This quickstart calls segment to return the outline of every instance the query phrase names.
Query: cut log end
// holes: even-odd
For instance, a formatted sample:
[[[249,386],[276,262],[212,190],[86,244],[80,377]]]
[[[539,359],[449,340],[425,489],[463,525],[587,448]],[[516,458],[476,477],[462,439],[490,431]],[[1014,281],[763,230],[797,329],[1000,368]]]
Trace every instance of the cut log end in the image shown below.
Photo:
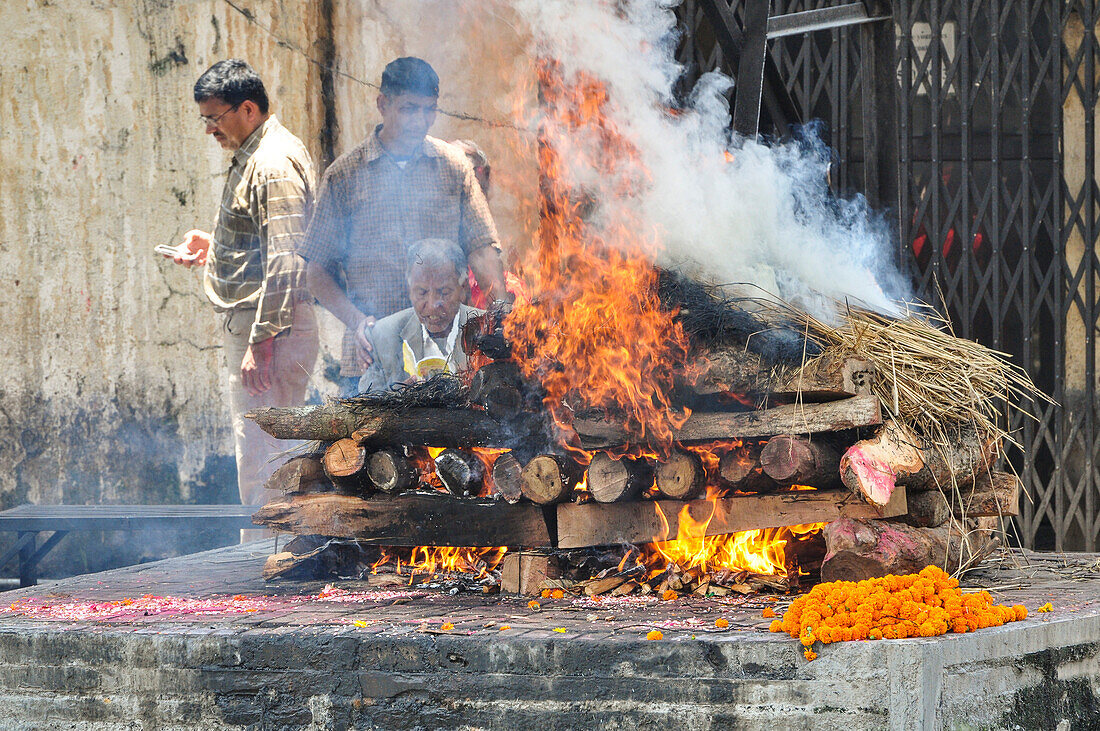
[[[334,478],[344,478],[352,476],[358,473],[365,467],[368,457],[367,450],[351,438],[343,438],[333,443],[326,449],[322,460],[326,474]]]
[[[498,456],[494,462],[491,471],[492,485],[494,495],[498,495],[509,503],[517,503],[523,495],[521,487],[522,481],[522,466],[518,459],[511,453],[505,453]]]
[[[529,499],[539,504],[552,504],[566,500],[571,496],[577,480],[577,470],[569,459],[555,455],[539,455],[532,459],[522,470],[520,487],[523,494]]]
[[[635,460],[624,457],[617,460],[602,452],[593,457],[587,473],[587,486],[590,494],[595,501],[603,503],[613,503],[633,499],[651,484],[653,476],[651,467],[644,460]]]
[[[764,473],[782,485],[808,485],[821,488],[834,486],[840,479],[839,469],[840,455],[838,451],[820,440],[813,440],[804,436],[780,435],[770,439],[761,451],[760,462]]]
[[[473,454],[464,450],[454,449],[446,449],[435,458],[436,472],[444,487],[453,495],[461,497],[479,495],[482,486],[484,475],[484,467],[480,460]]]
[[[656,487],[661,494],[671,499],[680,500],[691,499],[700,495],[706,481],[706,473],[699,456],[690,452],[674,451],[668,460],[659,464],[656,469],[655,480]]]
[[[379,490],[392,493],[413,488],[418,482],[417,472],[406,457],[397,450],[388,449],[376,452],[370,456],[367,466],[367,477],[371,484]]]

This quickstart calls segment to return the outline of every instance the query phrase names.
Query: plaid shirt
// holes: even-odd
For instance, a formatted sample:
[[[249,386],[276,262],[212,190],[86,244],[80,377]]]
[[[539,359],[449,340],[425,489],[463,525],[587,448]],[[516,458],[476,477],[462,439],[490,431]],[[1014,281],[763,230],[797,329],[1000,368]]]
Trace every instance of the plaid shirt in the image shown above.
[[[308,299],[304,262],[295,249],[308,224],[313,194],[314,173],[311,158],[302,143],[272,116],[251,134],[234,154],[225,185],[205,269],[204,290],[218,311],[256,308],[256,316],[250,335],[250,343],[260,342],[291,328],[294,303]]]
[[[379,127],[357,148],[337,159],[325,172],[320,185],[314,216],[299,250],[304,257],[337,275],[343,274],[348,299],[363,313],[380,319],[410,306],[404,270],[407,248],[423,238],[442,238],[457,242],[467,254],[482,247],[499,243],[497,233],[486,201],[465,153],[452,145],[429,136],[403,167],[384,150],[378,136]],[[361,375],[362,369],[355,357],[353,333],[345,332],[340,373],[349,376]]]

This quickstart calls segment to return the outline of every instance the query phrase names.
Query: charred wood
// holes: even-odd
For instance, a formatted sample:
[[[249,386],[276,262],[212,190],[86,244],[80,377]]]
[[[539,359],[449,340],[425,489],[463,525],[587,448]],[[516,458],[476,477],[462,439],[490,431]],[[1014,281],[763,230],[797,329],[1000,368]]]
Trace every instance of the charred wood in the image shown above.
[[[500,442],[509,441],[498,423],[484,412],[475,410],[422,407],[394,410],[338,401],[315,406],[295,407],[271,407],[254,410],[248,414],[264,431],[277,438],[331,441],[351,437],[361,444],[375,447],[396,444],[467,447],[480,446],[510,446]]]
[[[444,450],[435,459],[436,474],[449,493],[459,497],[479,495],[483,483],[484,475],[484,467],[480,459],[468,451],[453,448]]]
[[[367,477],[370,483],[378,490],[389,493],[395,493],[410,489],[419,483],[417,470],[410,461],[399,449],[384,449],[373,453],[368,459],[367,468]]]
[[[516,503],[522,498],[522,471],[523,467],[517,458],[511,453],[505,453],[498,456],[494,462],[491,471],[491,478],[493,490],[493,495],[498,495],[509,503]]]
[[[254,514],[253,522],[279,531],[356,539],[362,543],[396,546],[479,546],[549,547],[551,542],[541,507],[527,503],[512,505],[496,501],[476,499],[459,500],[441,493],[413,493],[394,497],[380,496],[368,499],[345,495],[292,495],[276,498]]]
[[[841,430],[882,423],[879,400],[873,396],[856,396],[826,403],[785,405],[756,411],[736,413],[722,412],[693,413],[681,427],[673,430],[674,439],[685,442],[743,438],[769,437],[779,434],[808,434]],[[596,449],[631,443],[631,435],[619,425],[605,420],[577,419],[573,425],[585,448]]]

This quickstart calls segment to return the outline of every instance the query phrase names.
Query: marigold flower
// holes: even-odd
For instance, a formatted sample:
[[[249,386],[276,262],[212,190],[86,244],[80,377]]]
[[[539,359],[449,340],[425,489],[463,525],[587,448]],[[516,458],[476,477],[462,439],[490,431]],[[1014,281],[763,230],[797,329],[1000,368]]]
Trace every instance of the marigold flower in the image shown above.
[[[549,589],[542,589],[540,594],[541,598],[550,598],[551,596],[551,590]]]
[[[551,592],[551,597],[555,599],[560,599],[564,597],[564,591],[561,589],[556,589]]]
[[[765,607],[762,612],[762,618],[772,618],[776,616],[774,609],[770,607]]]
[[[501,625],[498,629],[501,631],[511,629],[511,625]]]
[[[1044,613],[1051,612],[1053,609],[1052,603],[1049,602],[1037,608],[1036,612]]]
[[[729,625],[728,620],[722,618],[718,618],[715,622],[715,627],[722,629],[727,628]],[[772,625],[774,626],[775,624],[773,621]],[[771,631],[775,631],[774,629]]]
[[[774,633],[783,631],[783,625],[782,621],[777,619],[770,624],[769,631]]]
[[[803,653],[807,661],[812,661],[819,657],[817,653],[811,650],[807,649]]]
[[[441,625],[441,629],[445,631],[453,630],[454,628],[454,624],[450,622],[446,622]]]
[[[533,610],[540,610],[541,606],[538,601],[532,600],[528,602],[528,607]]]
[[[652,630],[646,634],[646,640],[659,640],[663,639],[663,633],[658,630]]]

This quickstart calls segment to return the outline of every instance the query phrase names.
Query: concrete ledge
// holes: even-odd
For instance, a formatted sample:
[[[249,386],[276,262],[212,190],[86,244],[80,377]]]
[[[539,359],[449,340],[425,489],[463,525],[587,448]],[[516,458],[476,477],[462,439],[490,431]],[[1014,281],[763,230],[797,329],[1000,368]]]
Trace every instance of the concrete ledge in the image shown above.
[[[1100,728],[1100,610],[1092,604],[1061,615],[1039,615],[1002,627],[939,638],[834,644],[808,664],[793,639],[759,630],[711,633],[672,629],[663,641],[649,642],[635,624],[629,631],[571,609],[546,610],[513,631],[471,629],[468,636],[416,632],[416,618],[434,619],[442,607],[461,626],[478,627],[479,617],[521,616],[525,606],[519,599],[486,600],[439,596],[386,607],[351,606],[323,616],[307,603],[293,612],[266,616],[152,618],[124,623],[50,622],[0,613],[0,713],[4,728],[54,728],[387,728],[614,729],[727,728],[808,729],[1021,728]],[[221,564],[258,570],[261,561],[233,561],[233,548],[192,557],[191,574]],[[121,570],[83,578],[101,596],[113,582],[126,595],[139,571]],[[645,614],[666,620],[673,608],[649,607]],[[80,586],[53,586],[52,593],[80,594]],[[354,627],[349,617],[370,617],[371,627]],[[704,611],[684,603],[678,614]],[[242,575],[240,584],[255,586],[253,577]],[[1082,588],[1099,597],[1095,582]],[[223,581],[223,594],[238,592]]]

